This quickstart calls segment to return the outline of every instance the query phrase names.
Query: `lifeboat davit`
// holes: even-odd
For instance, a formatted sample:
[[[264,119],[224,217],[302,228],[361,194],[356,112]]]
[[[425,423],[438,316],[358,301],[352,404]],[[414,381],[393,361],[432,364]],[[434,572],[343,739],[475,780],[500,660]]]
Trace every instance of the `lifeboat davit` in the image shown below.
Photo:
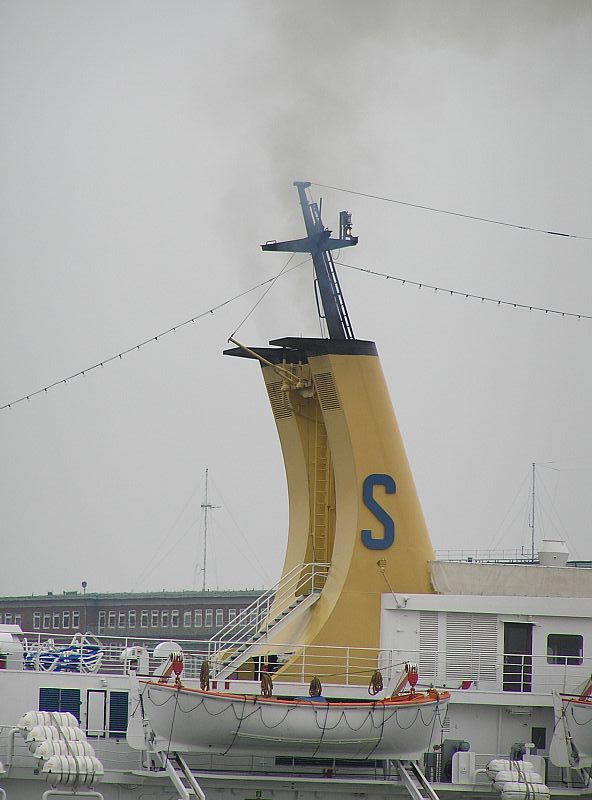
[[[580,762],[588,762],[592,757],[592,697],[588,695],[579,697],[563,695],[561,697],[563,715],[570,734],[571,741],[577,752],[572,755]]]

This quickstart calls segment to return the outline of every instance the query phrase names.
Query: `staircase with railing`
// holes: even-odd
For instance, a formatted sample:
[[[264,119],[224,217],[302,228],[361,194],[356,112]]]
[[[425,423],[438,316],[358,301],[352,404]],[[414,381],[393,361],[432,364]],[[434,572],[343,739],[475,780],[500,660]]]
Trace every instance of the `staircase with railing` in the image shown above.
[[[219,679],[226,679],[248,658],[256,655],[259,647],[266,642],[272,631],[276,634],[287,621],[311,606],[318,598],[326,580],[330,564],[313,562],[306,564],[298,564],[284,576],[278,584],[265,592],[215,635],[208,643],[208,656],[213,676]]]

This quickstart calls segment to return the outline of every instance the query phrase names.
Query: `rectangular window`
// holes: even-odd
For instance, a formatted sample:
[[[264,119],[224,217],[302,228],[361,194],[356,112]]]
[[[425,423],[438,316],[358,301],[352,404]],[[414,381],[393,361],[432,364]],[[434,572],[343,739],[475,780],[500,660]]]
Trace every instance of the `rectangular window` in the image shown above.
[[[64,611],[62,617],[62,627],[66,629],[70,627],[70,611]]]
[[[121,628],[125,628],[126,626],[126,612],[121,610],[118,613],[118,627]]]
[[[192,615],[191,611],[185,611],[183,615],[183,626],[186,627],[191,627],[192,619]]]
[[[504,649],[503,672],[503,691],[520,692],[532,692],[532,623],[522,623],[504,622]]]
[[[224,623],[224,610],[222,609],[216,609],[216,627],[222,627]]]
[[[74,610],[73,612],[72,610],[72,628],[77,630],[80,626],[80,613],[78,610]]]
[[[22,624],[22,615],[20,614],[15,614],[14,620],[14,624],[21,626]]]
[[[51,616],[48,612],[43,615],[43,628],[48,630],[51,626]]]
[[[109,737],[123,737],[126,735],[128,720],[128,692],[124,691],[111,691],[109,697]]]
[[[159,611],[157,610],[152,610],[151,615],[151,626],[154,627],[159,627]]]
[[[36,630],[40,629],[41,625],[41,613],[39,612],[34,612],[33,615],[33,629]]]
[[[108,612],[108,627],[111,628],[115,628],[116,622],[116,612],[113,610]]]
[[[229,623],[234,621],[236,618],[237,614],[236,609],[229,609],[228,612],[228,619]]]
[[[161,625],[164,629],[164,627],[168,627],[169,623],[169,611],[167,610],[163,610],[161,614]]]
[[[54,612],[53,615],[52,625],[53,629],[59,629],[60,627],[61,620],[61,616],[59,612]]]
[[[581,665],[583,662],[583,636],[574,634],[549,634],[547,638],[547,663],[551,664],[572,665]]]
[[[546,750],[546,729],[543,727],[532,727],[531,732],[531,736],[530,740],[534,745],[537,751]]]
[[[171,610],[171,626],[177,628],[175,627],[179,627],[179,611],[175,609]]]
[[[51,687],[43,687],[39,689],[39,711],[71,712],[80,722],[80,710],[81,702],[79,689],[66,689]]]
[[[99,629],[104,629],[106,626],[106,612],[104,611],[99,611],[98,619],[98,623]]]
[[[134,610],[129,610],[128,615],[128,627],[132,628],[136,626],[136,611]]]
[[[202,628],[203,626],[203,613],[202,609],[196,609],[194,613],[194,626],[197,628]]]
[[[148,626],[148,611],[143,609],[140,613],[140,624],[142,628],[147,628]]]
[[[5,624],[12,624],[12,620],[13,616],[12,613],[6,613],[5,616]]]
[[[213,609],[206,609],[205,614],[205,627],[210,629],[213,625]]]

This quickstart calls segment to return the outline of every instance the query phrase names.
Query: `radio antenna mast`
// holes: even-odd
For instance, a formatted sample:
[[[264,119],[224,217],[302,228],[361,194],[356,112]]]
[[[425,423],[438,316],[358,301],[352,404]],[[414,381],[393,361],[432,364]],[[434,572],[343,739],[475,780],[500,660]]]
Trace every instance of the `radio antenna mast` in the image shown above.
[[[211,504],[208,500],[208,475],[209,471],[207,467],[205,470],[205,484],[204,501],[201,505],[201,509],[203,510],[203,546],[202,569],[202,591],[206,591],[207,559],[207,547],[208,525],[208,511],[222,507],[220,506]]]
[[[310,252],[313,261],[319,294],[330,339],[355,339],[345,302],[340,286],[331,251],[358,244],[358,237],[352,236],[351,214],[346,211],[341,211],[339,217],[340,225],[339,238],[331,237],[331,231],[323,226],[320,210],[318,204],[308,199],[306,191],[310,186],[310,182],[296,181],[294,185],[298,191],[307,234],[307,238],[281,242],[269,242],[261,246],[264,251],[301,252]]]

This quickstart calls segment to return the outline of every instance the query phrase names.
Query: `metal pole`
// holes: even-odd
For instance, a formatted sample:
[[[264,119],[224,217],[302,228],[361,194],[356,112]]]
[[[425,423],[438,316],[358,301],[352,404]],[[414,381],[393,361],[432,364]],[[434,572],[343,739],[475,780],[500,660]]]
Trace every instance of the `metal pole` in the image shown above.
[[[202,505],[204,512],[204,529],[203,552],[203,572],[202,591],[205,591],[206,587],[206,576],[207,554],[207,521],[208,499],[208,468],[205,469],[205,501]]]
[[[221,507],[213,505],[208,502],[208,468],[205,469],[205,499],[201,506],[204,511],[204,529],[203,552],[203,570],[202,591],[206,591],[206,579],[207,557],[207,530],[208,510]]]
[[[535,464],[533,461],[532,466],[532,498],[531,521],[531,559],[534,563],[535,553]]]

